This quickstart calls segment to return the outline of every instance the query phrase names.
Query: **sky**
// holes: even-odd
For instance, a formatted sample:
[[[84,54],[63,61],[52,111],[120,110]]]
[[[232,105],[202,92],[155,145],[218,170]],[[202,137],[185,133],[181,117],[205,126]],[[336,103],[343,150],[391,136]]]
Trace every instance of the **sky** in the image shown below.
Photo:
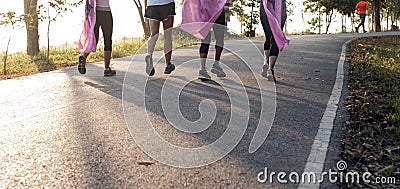
[[[126,37],[139,37],[143,36],[143,32],[137,10],[132,0],[110,0],[110,5],[112,10],[114,21],[113,41]],[[50,32],[50,46],[64,46],[71,45],[78,41],[81,31],[82,33],[83,25],[84,5],[79,6],[81,7],[74,8],[72,13],[70,12],[65,13],[54,22],[52,22]],[[17,27],[13,32],[10,28],[0,27],[0,52],[5,52],[8,39],[11,35],[12,39],[9,49],[10,52],[24,51],[26,47],[26,32],[24,27]],[[289,32],[300,32],[310,27],[307,23],[307,18],[303,18],[301,13],[302,1],[299,0],[294,2],[296,9],[293,15],[289,16],[290,21],[287,22],[287,28]],[[0,12],[14,11],[18,15],[23,14],[23,1],[20,0],[11,2],[4,0],[0,0]],[[43,22],[39,23],[40,46],[47,46],[47,41],[46,33],[47,31],[47,23]],[[233,31],[238,32],[242,29],[236,18],[231,18],[231,22],[228,23],[228,27]],[[175,25],[178,25],[181,21],[181,9],[178,5],[176,9],[177,14],[175,18]],[[256,33],[263,33],[261,26],[257,26],[256,29]],[[43,4],[47,2],[47,0],[39,0],[39,4]],[[332,27],[339,24],[336,20]],[[339,29],[331,29],[334,31]]]

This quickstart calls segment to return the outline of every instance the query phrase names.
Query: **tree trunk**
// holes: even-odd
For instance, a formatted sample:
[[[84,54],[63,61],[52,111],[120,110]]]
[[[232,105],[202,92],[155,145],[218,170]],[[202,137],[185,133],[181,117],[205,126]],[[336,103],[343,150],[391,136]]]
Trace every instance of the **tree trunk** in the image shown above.
[[[144,37],[146,38],[150,37],[151,34],[150,30],[149,21],[146,19],[144,19],[143,12],[138,11],[140,12],[139,13],[141,20],[142,25],[144,33]]]
[[[49,55],[50,51],[50,27],[51,21],[50,16],[48,16],[48,20],[47,35],[47,64],[50,65],[50,53]],[[48,15],[49,13],[49,8],[48,10]]]
[[[39,41],[38,26],[38,22],[37,1],[39,0],[24,0],[24,2],[25,24],[27,33],[27,54],[31,56],[36,56],[39,52]]]
[[[142,5],[141,0],[134,0],[134,2],[137,8],[141,21],[141,22],[143,29],[144,33],[144,37],[147,39],[151,34],[150,29],[149,22],[148,20],[144,18],[144,9]],[[147,4],[147,0],[144,0],[144,5],[146,8]]]
[[[375,12],[374,20],[375,32],[380,32],[381,30],[380,14],[380,10],[381,8],[380,4],[380,0],[374,0],[374,14]]]
[[[3,67],[3,74],[6,75],[7,75],[7,64],[8,52],[11,39],[11,36],[10,36],[8,41],[6,50],[5,55]]]
[[[318,30],[319,28],[318,34],[321,34],[321,29],[322,31],[321,27],[322,29],[321,20],[321,9],[319,6],[318,11]]]
[[[326,33],[327,35],[332,21],[333,14],[333,10],[326,13]]]
[[[387,24],[386,30],[389,31],[390,30],[389,27],[389,22],[390,12],[391,11],[387,10],[386,21],[386,26]]]

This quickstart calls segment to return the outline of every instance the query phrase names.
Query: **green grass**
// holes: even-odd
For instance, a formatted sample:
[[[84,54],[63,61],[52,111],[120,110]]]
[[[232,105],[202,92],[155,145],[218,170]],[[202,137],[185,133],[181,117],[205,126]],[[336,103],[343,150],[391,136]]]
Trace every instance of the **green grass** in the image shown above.
[[[350,168],[360,172],[365,172],[366,169],[373,174],[386,177],[390,176],[394,177],[394,167],[400,168],[400,36],[390,36],[388,37],[372,37],[359,39],[354,41],[350,44],[349,75],[349,83],[350,95],[347,99],[347,105],[350,118],[343,129],[344,137],[343,141],[344,147],[342,154],[343,158],[349,161]],[[378,188],[384,186],[375,184]]]
[[[0,54],[1,65],[0,68],[0,79],[6,79],[43,72],[55,70],[77,65],[77,61],[80,54],[77,49],[77,45],[69,47],[51,47],[49,60],[47,60],[47,48],[42,48],[37,56],[31,57],[22,52],[14,53],[8,55],[6,68],[7,74],[3,74],[3,69],[5,53]],[[147,43],[145,39],[124,38],[114,42],[113,47],[112,58],[118,58],[131,56],[137,53],[143,53],[147,52]],[[199,44],[200,40],[196,39],[179,29],[173,29],[173,49]],[[103,41],[100,40],[96,52],[90,54],[86,61],[89,63],[103,61]],[[163,37],[161,34],[154,50],[158,51],[163,49]],[[227,34],[225,39],[237,39],[241,37],[233,34]]]

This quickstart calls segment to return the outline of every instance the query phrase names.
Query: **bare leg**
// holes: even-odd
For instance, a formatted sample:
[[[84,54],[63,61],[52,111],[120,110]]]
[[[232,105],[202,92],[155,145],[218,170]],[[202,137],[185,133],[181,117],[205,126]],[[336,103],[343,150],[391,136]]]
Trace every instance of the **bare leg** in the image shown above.
[[[160,21],[153,20],[149,20],[149,23],[151,32],[151,36],[148,41],[148,54],[152,54],[154,51],[155,46],[158,39],[159,30],[160,22]]]
[[[272,69],[273,70],[277,60],[278,56],[270,56],[269,59],[269,69]]]
[[[172,29],[174,20],[174,16],[169,16],[168,19],[163,21],[164,39],[164,48],[165,58],[166,64],[169,64],[171,62],[172,50]]]
[[[110,66],[111,52],[112,51],[104,51],[104,58],[103,56],[105,68],[109,68]]]
[[[264,50],[264,65],[269,65],[269,50]]]
[[[365,18],[361,18],[361,21],[360,25],[362,25],[364,33],[366,31],[365,28]]]
[[[200,53],[200,69],[202,70],[206,70],[206,66],[205,68],[206,64],[206,60],[208,55],[208,53]]]

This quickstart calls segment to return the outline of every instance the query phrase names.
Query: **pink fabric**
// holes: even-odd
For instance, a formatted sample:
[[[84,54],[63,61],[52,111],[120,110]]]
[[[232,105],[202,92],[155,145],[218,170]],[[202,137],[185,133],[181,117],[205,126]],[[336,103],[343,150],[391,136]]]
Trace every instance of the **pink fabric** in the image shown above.
[[[88,2],[91,7],[88,11],[85,7],[85,14],[84,27],[79,40],[78,49],[81,53],[86,53],[95,52],[96,50],[96,41],[94,31],[94,27],[96,23],[96,0],[87,0],[87,4]]]
[[[195,37],[199,39],[203,39],[207,36],[211,29],[214,23],[218,18],[223,10],[227,0],[184,0],[182,12],[182,22],[181,29],[185,31]]]
[[[279,49],[281,51],[288,47],[289,45],[289,41],[285,36],[281,28],[281,24],[282,20],[281,21],[282,11],[282,1],[280,0],[275,0],[275,11],[272,5],[267,3],[267,0],[263,0],[263,4],[271,29],[276,42]]]

